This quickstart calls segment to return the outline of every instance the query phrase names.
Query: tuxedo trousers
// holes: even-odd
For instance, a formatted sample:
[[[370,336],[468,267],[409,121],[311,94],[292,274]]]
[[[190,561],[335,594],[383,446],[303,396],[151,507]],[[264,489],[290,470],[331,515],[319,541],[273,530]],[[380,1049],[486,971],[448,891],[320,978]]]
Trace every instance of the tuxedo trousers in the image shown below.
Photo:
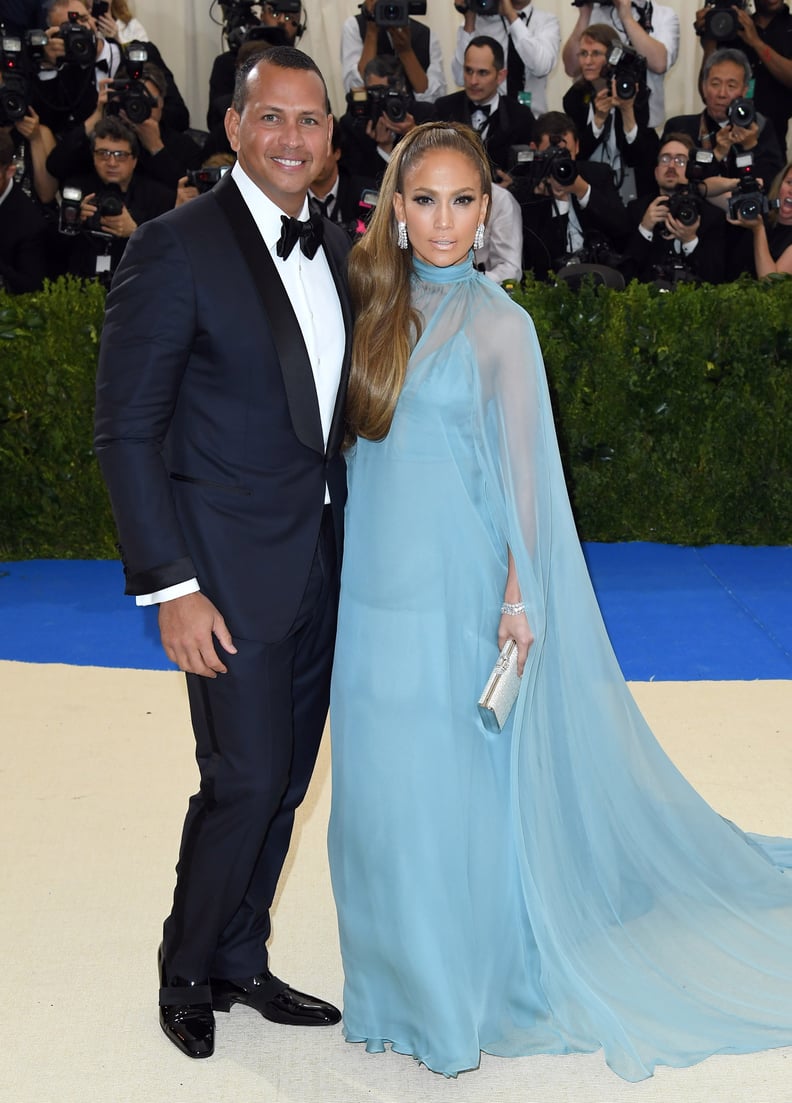
[[[266,943],[270,933],[269,911],[290,841],[295,811],[307,791],[326,721],[337,614],[339,566],[330,507],[326,505],[307,585],[295,620],[285,639],[270,643],[234,638],[237,655],[217,649],[229,671],[213,679],[187,674],[187,684],[201,788],[190,800],[182,834],[172,912],[164,924],[164,956],[169,976],[199,981],[211,976],[238,980],[263,972],[268,962]]]

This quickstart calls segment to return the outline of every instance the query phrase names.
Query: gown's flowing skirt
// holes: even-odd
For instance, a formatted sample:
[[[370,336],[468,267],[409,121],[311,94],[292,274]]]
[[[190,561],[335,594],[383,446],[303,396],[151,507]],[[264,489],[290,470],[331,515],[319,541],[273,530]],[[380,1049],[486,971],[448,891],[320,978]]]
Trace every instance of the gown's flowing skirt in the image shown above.
[[[478,1066],[481,1051],[507,1056],[603,1049],[609,1064],[626,1079],[641,1080],[659,1063],[684,1066],[715,1052],[743,1052],[792,1043],[792,881],[778,866],[790,858],[786,841],[750,839],[717,815],[684,781],[651,735],[625,686],[604,632],[568,508],[535,341],[522,330],[534,366],[530,485],[519,484],[525,441],[508,424],[519,394],[499,395],[473,355],[468,325],[480,297],[492,294],[474,281],[451,319],[451,334],[433,342],[432,322],[449,314],[443,296],[413,359],[391,432],[382,443],[359,441],[350,464],[350,491],[332,705],[333,799],[329,845],[345,972],[344,1027],[346,1037],[380,1051],[386,1042],[448,1076]],[[497,633],[509,545],[514,555],[535,636],[516,709],[500,736],[487,735],[475,704],[497,654]]]

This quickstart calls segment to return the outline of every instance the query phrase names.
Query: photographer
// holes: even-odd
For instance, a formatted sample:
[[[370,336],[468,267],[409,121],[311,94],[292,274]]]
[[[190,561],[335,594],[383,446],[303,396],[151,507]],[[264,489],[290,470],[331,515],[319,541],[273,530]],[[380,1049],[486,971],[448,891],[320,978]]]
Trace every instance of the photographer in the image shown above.
[[[498,41],[483,35],[471,39],[465,52],[464,79],[464,90],[441,98],[434,105],[435,118],[439,120],[460,122],[472,127],[480,136],[491,162],[496,180],[510,169],[510,150],[512,146],[527,144],[532,140],[535,120],[530,108],[498,91],[506,75],[503,50]]]
[[[376,0],[363,0],[358,16],[351,16],[343,23],[341,45],[341,61],[344,90],[348,93],[359,85],[369,62],[379,56],[393,56],[398,58],[404,72],[407,89],[417,101],[433,102],[446,92],[442,53],[439,40],[429,27],[410,17],[406,26],[384,28],[375,22]]]
[[[465,56],[472,39],[482,36],[493,38],[500,44],[505,60],[506,76],[502,79],[499,91],[515,99],[522,93],[521,101],[538,116],[547,111],[546,85],[548,76],[556,65],[560,47],[560,24],[556,16],[535,7],[531,0],[500,0],[494,4],[492,14],[485,14],[472,10],[474,4],[461,0],[455,0],[454,6],[464,17],[464,23],[458,30],[455,56],[452,62],[452,75],[459,86],[464,83]]]
[[[637,53],[646,59],[648,69],[647,83],[650,94],[650,108],[649,125],[655,127],[661,126],[665,117],[664,92],[664,77],[678,58],[680,31],[679,18],[670,6],[653,3],[649,0],[613,0],[612,4],[587,2],[583,0],[573,0],[579,10],[577,22],[563,48],[562,54],[565,71],[570,78],[577,78],[580,73],[579,55],[581,38],[591,24],[605,23],[614,28],[623,44],[631,46]]]
[[[47,170],[61,182],[70,176],[91,171],[93,163],[90,139],[101,118],[116,115],[136,133],[140,146],[138,172],[175,190],[179,180],[188,169],[195,168],[201,163],[201,150],[189,135],[173,130],[163,122],[163,105],[167,85],[165,76],[157,67],[146,62],[141,68],[139,78],[131,79],[125,70],[119,70],[116,81],[103,80],[100,86],[96,109],[84,122],[67,133],[52,152],[47,161]],[[127,106],[136,120],[141,115],[140,121],[134,121],[127,115]]]
[[[689,135],[698,148],[713,151],[713,173],[715,177],[734,178],[738,176],[736,157],[745,152],[752,152],[756,175],[764,180],[771,180],[782,168],[784,160],[774,129],[763,115],[754,111],[752,101],[746,100],[751,74],[750,65],[741,50],[721,49],[706,57],[700,77],[700,90],[706,108],[700,115],[678,116],[667,121],[664,133],[681,132]]]
[[[614,69],[608,62],[614,51],[622,51],[620,39],[613,28],[606,24],[592,24],[581,37],[578,58],[582,73],[563,97],[564,112],[573,119],[581,135],[581,154],[584,158],[609,164],[613,169],[618,189],[625,203],[648,191],[653,183],[652,166],[656,158],[658,143],[656,132],[649,126],[649,95],[645,80],[647,67],[639,55],[624,51]]]
[[[58,274],[52,266],[51,234],[50,227],[39,206],[25,194],[15,181],[14,146],[8,133],[0,130],[0,287],[11,293],[20,294],[39,290],[45,278]]]
[[[139,148],[137,137],[126,124],[116,117],[109,116],[98,123],[90,140],[94,167],[90,174],[65,181],[63,191],[64,203],[69,192],[81,193],[79,218],[82,232],[74,236],[69,261],[69,272],[84,278],[97,277],[108,283],[121,258],[128,240],[140,224],[156,217],[174,206],[175,191],[136,173]]]
[[[366,96],[360,97],[361,89],[353,89],[347,96],[347,111],[337,122],[341,145],[341,166],[349,175],[363,179],[368,187],[376,189],[397,142],[416,125],[434,118],[434,105],[415,101],[409,95],[403,70],[397,58],[388,55],[374,58],[367,64],[364,76]],[[392,100],[393,105],[390,111],[385,108]],[[393,118],[394,113],[401,116],[398,120]]]
[[[750,230],[753,236],[753,260],[755,276],[762,278],[773,273],[792,274],[792,161],[786,165],[773,182],[769,192],[769,199],[779,203],[778,209],[772,210],[764,217],[748,219],[741,216],[727,219],[731,224]]]
[[[96,111],[100,85],[103,79],[115,77],[123,64],[123,50],[118,42],[102,36],[88,6],[81,0],[49,0],[47,7],[47,43],[37,76],[33,83],[35,105],[42,119],[58,136],[83,122]],[[185,130],[189,125],[189,113],[170,73],[154,43],[145,43],[149,61],[166,75],[167,86],[162,115],[172,129]]]
[[[755,82],[753,96],[757,109],[768,118],[774,127],[781,149],[786,150],[788,125],[792,112],[792,14],[783,0],[754,0],[755,11],[751,15],[746,9],[745,0],[737,0],[722,13],[722,0],[717,4],[710,4],[699,9],[694,25],[706,58],[716,50],[726,48],[739,49],[745,54],[752,69]],[[723,17],[727,12],[731,16],[727,21]],[[734,33],[727,33],[730,26],[734,29]]]
[[[55,144],[55,138],[50,129],[42,124],[37,112],[29,102],[24,102],[24,113],[16,118],[16,111],[10,118],[0,109],[0,133],[8,135],[13,145],[15,159],[24,163],[20,183],[23,190],[43,206],[53,203],[57,190],[57,181],[47,170],[47,159]],[[0,68],[0,91],[4,86],[4,77]]]
[[[724,275],[724,215],[698,196],[696,188],[690,186],[687,171],[695,147],[688,135],[670,133],[661,145],[654,174],[656,184],[653,193],[644,195],[627,206],[627,219],[634,228],[627,245],[622,270],[627,279],[636,278],[644,282],[663,280],[666,284],[695,279],[712,283],[722,282]]]
[[[510,189],[522,208],[524,245],[523,252],[524,268],[532,270],[538,279],[547,279],[548,272],[558,270],[575,259],[615,266],[616,257],[627,235],[626,211],[615,187],[612,170],[607,165],[578,160],[579,138],[574,122],[567,116],[558,112],[548,112],[537,121],[533,146],[542,156],[516,172]]]

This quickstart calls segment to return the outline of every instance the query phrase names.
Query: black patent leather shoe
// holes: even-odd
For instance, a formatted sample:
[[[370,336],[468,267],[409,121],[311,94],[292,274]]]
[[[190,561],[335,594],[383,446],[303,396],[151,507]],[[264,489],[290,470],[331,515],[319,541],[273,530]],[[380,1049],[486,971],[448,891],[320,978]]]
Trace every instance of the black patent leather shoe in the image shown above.
[[[212,1008],[212,994],[208,981],[195,982],[176,977],[167,978],[163,956],[163,949],[160,944],[158,955],[158,966],[160,981],[159,1004],[159,1019],[162,1029],[171,1042],[190,1058],[202,1058],[211,1056],[214,1051],[215,1023]]]
[[[214,1011],[228,1012],[234,1003],[244,1004],[258,1011],[265,1019],[280,1024],[298,1026],[325,1026],[337,1024],[341,1018],[341,1013],[334,1005],[293,989],[267,972],[243,980],[211,979],[211,986]]]

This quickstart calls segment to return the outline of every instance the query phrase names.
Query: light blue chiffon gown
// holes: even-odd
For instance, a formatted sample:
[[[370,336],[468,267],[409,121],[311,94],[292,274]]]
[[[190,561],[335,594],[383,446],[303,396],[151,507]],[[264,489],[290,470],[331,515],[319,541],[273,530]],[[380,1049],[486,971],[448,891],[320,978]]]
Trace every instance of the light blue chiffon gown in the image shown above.
[[[566,493],[541,357],[530,317],[467,262],[443,270],[415,261],[412,296],[425,321],[388,436],[380,443],[359,440],[351,457],[341,604],[332,697],[333,795],[329,847],[345,975],[345,1037],[380,1052],[387,1043],[449,1077],[479,1065],[481,1051],[504,1056],[602,1050],[610,1067],[628,1081],[648,1077],[657,1064],[686,1066],[714,1053],[739,1053],[792,1044],[792,882],[790,841],[747,836],[711,809],[669,761],[635,706],[610,647],[583,560]],[[534,640],[513,714],[501,735],[490,736],[479,719],[476,702],[497,655],[497,633],[507,569],[507,547],[512,550]]]

